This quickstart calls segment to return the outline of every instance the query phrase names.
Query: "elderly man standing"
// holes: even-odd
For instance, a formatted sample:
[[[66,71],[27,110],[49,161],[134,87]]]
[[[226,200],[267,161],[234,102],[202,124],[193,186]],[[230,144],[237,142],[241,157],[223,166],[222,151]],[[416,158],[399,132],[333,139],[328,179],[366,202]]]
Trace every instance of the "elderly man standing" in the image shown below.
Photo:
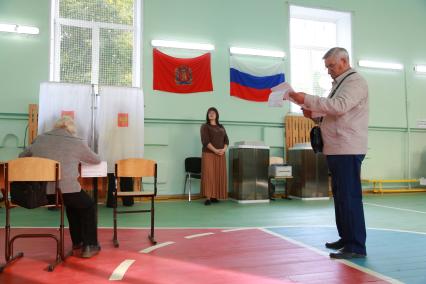
[[[332,180],[332,189],[334,198],[336,223],[340,239],[334,242],[326,243],[327,248],[339,250],[330,254],[330,258],[346,259],[366,257],[366,232],[363,208],[361,181],[360,177],[361,165],[367,151],[368,123],[368,87],[365,79],[350,66],[348,53],[344,48],[336,47],[329,50],[323,57],[328,72],[334,81],[330,95],[326,98],[299,93],[291,93],[290,97],[300,105],[303,105],[303,113],[305,117],[312,118],[312,111],[325,114],[320,120],[320,126],[324,145],[323,152],[326,157]]]

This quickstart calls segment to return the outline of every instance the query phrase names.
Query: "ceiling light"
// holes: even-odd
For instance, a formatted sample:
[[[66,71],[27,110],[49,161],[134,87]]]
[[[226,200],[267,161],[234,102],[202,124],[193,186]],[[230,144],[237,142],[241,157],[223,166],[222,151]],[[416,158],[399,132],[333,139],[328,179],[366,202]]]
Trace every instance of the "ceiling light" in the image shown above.
[[[414,70],[418,73],[425,73],[426,75],[426,65],[415,65]]]
[[[235,47],[230,47],[230,53],[233,54],[249,55],[260,56],[271,57],[284,58],[285,56],[285,52],[281,51],[272,50],[256,49],[249,48]]]
[[[9,32],[13,33],[30,34],[39,34],[39,30],[37,27],[27,26],[12,24],[0,24],[0,32]]]
[[[181,42],[174,41],[160,40],[152,40],[151,43],[153,47],[159,47],[178,48],[183,49],[202,50],[206,50],[211,51],[209,50],[214,50],[214,45],[210,44],[197,43]]]
[[[403,70],[404,68],[403,64],[398,63],[382,62],[373,61],[367,60],[359,60],[358,63],[358,65],[362,67],[373,68],[383,69],[398,70]]]

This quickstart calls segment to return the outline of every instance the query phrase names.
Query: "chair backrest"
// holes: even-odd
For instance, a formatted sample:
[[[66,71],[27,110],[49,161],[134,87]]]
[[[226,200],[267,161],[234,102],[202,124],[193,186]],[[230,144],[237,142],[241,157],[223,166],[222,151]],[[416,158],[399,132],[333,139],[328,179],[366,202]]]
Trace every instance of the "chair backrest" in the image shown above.
[[[36,104],[31,104],[29,105],[28,120],[28,144],[31,144],[36,137],[37,137],[38,127],[38,105]]]
[[[201,158],[199,157],[189,157],[185,159],[185,172],[196,173],[201,173]]]
[[[26,157],[24,158],[20,158],[13,160],[8,161],[5,166],[7,167],[6,174],[7,182],[20,181],[56,181],[60,179],[60,166],[58,161],[43,158],[33,157]]]
[[[284,159],[281,157],[270,157],[269,161],[269,165],[280,164],[284,164]]]
[[[115,165],[116,169],[116,177],[132,177],[136,178],[147,177],[155,177],[156,179],[157,173],[157,166],[156,162],[152,160],[148,160],[140,158],[132,158],[130,159],[125,159],[117,161]]]

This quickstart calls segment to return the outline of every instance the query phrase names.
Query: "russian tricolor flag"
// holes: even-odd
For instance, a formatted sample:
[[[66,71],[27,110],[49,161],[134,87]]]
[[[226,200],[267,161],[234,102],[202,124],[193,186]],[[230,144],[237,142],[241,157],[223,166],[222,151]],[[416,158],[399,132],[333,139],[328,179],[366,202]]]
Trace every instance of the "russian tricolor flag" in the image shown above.
[[[284,82],[285,82],[285,76],[283,72],[283,63],[281,62],[266,66],[259,66],[259,64],[249,64],[244,62],[239,58],[232,56],[230,58],[230,90],[231,96],[239,97],[239,98],[251,101],[263,102],[267,102],[272,88]]]

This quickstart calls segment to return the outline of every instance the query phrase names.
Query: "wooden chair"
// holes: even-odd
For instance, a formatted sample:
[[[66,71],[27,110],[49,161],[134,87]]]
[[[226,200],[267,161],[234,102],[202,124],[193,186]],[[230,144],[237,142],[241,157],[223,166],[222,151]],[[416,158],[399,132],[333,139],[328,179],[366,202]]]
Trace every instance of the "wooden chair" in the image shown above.
[[[53,160],[33,157],[20,158],[3,163],[4,171],[4,197],[10,196],[10,186],[12,182],[34,181],[55,182],[56,205],[46,205],[49,206],[56,206],[60,208],[60,216],[59,237],[55,234],[40,233],[36,234],[20,234],[16,235],[11,238],[10,215],[10,210],[18,205],[12,203],[9,198],[5,198],[5,209],[6,213],[5,232],[5,257],[6,263],[0,267],[0,272],[9,264],[23,256],[23,251],[14,255],[13,250],[14,241],[20,238],[52,238],[56,241],[57,249],[55,262],[50,264],[47,268],[48,271],[53,271],[55,267],[65,259],[64,246],[64,210],[61,191],[58,186],[58,182],[60,179],[60,166],[58,162]]]
[[[151,160],[139,159],[133,158],[135,159],[126,159],[117,161],[115,165],[116,187],[114,194],[113,220],[114,226],[113,242],[115,247],[119,246],[117,235],[117,214],[136,213],[151,213],[151,227],[150,234],[148,237],[152,244],[156,244],[154,237],[154,199],[157,194],[157,163]],[[136,190],[124,192],[120,191],[120,177],[131,177],[137,179],[141,179],[144,177],[154,177],[154,192],[146,192],[139,188]],[[126,197],[124,196],[141,197],[147,197],[151,199],[151,208],[143,210],[129,210],[117,211],[118,197]]]

